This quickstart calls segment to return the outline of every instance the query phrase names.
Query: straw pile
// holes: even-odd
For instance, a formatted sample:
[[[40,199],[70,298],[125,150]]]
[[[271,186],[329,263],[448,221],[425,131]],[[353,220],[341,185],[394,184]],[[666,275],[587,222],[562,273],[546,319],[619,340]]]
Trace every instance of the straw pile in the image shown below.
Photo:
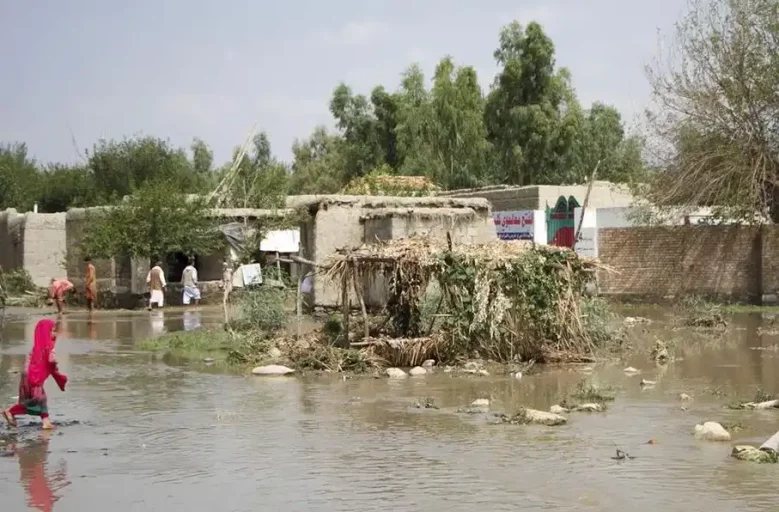
[[[413,237],[364,247],[357,250],[336,254],[328,261],[326,276],[343,287],[354,287],[359,297],[365,277],[383,275],[388,281],[389,294],[386,310],[397,337],[417,338],[429,335],[420,316],[420,306],[432,281],[436,280],[442,293],[436,311],[445,318],[437,333],[444,339],[436,345],[442,359],[454,359],[475,353],[492,360],[506,361],[534,359],[538,361],[587,360],[595,347],[586,322],[582,319],[581,306],[584,286],[599,265],[597,260],[581,258],[570,250],[518,241],[498,241],[486,244],[449,247],[446,243],[428,238]]]

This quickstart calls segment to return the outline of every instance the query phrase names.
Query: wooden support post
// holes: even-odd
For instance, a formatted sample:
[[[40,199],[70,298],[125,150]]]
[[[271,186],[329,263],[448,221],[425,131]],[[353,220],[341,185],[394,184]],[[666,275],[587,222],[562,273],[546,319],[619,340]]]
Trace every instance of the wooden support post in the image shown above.
[[[360,304],[364,326],[364,337],[369,339],[370,333],[369,324],[366,305],[365,304],[364,295],[360,285],[357,280],[355,275],[355,279],[353,281],[354,290]]]
[[[344,339],[341,345],[344,348],[348,348],[349,344],[349,315],[350,311],[349,296],[349,285],[348,272],[344,276],[342,283],[342,306],[344,334]]]
[[[298,276],[297,288],[296,305],[296,315],[297,325],[296,330],[297,338],[300,339],[301,338],[302,324],[302,284],[305,274],[299,271]]]

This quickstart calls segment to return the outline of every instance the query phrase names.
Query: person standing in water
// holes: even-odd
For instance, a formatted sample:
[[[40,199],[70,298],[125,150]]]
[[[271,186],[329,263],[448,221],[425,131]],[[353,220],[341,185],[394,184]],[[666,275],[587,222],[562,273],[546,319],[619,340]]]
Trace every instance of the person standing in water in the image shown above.
[[[162,264],[159,260],[149,272],[146,280],[148,288],[150,294],[148,308],[150,311],[155,304],[158,308],[162,308],[164,304],[164,291],[167,284],[165,278],[162,268]]]
[[[64,307],[65,295],[75,291],[74,285],[66,279],[60,278],[52,278],[49,285],[47,303],[56,305],[57,313],[61,315],[64,311]]]
[[[182,303],[185,305],[189,305],[193,300],[195,305],[198,305],[201,295],[198,286],[198,276],[197,271],[194,265],[194,259],[190,258],[188,261],[188,266],[184,269],[181,282],[183,286],[183,290]]]
[[[84,259],[86,264],[85,283],[85,295],[88,309],[91,313],[94,309],[94,305],[97,299],[96,282],[96,269],[89,256]]]
[[[35,327],[33,348],[28,356],[20,379],[18,403],[3,411],[3,416],[9,426],[16,427],[17,425],[15,417],[21,415],[41,416],[44,430],[52,430],[53,426],[49,418],[47,403],[47,396],[44,389],[44,384],[49,376],[53,377],[60,389],[64,392],[68,380],[67,376],[59,371],[55,355],[54,348],[57,338],[57,333],[54,320],[48,319],[41,319]]]

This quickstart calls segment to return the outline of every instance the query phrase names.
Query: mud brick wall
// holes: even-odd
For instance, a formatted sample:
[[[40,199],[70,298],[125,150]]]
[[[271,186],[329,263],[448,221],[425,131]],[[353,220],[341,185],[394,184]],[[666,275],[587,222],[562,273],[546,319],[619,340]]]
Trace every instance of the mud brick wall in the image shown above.
[[[612,268],[613,272],[599,272],[600,292],[607,295],[658,300],[678,298],[687,295],[699,295],[732,300],[758,302],[766,289],[779,281],[776,272],[779,268],[779,231],[776,227],[761,228],[748,226],[670,226],[603,229],[599,231],[599,255],[602,262]]]

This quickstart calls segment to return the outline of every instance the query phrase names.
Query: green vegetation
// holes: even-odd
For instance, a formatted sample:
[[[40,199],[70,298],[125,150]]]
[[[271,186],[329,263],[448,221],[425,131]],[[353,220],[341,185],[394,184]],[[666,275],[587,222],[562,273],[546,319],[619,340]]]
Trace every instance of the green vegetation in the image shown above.
[[[150,182],[144,185],[125,201],[115,206],[94,212],[89,210],[83,238],[79,246],[83,254],[93,257],[109,257],[120,255],[149,258],[157,258],[167,254],[179,252],[187,254],[210,254],[219,248],[223,242],[215,228],[215,220],[210,218],[205,199],[198,197],[189,198],[179,191],[177,183],[167,182]]]
[[[136,343],[136,347],[141,350],[171,353],[179,355],[200,355],[225,352],[233,347],[235,342],[232,336],[224,330],[196,330],[192,331],[180,331],[168,333],[158,337],[147,338]]]
[[[585,181],[599,161],[598,178],[629,183],[642,175],[641,139],[627,135],[618,110],[600,103],[584,108],[576,97],[569,71],[556,65],[554,44],[537,22],[522,26],[514,21],[500,31],[494,56],[500,68],[489,91],[482,91],[475,69],[445,56],[434,69],[430,87],[421,69],[414,64],[404,71],[399,85],[377,86],[367,94],[359,94],[343,83],[335,87],[328,106],[337,126],[335,132],[319,126],[306,138],[294,142],[292,162],[285,163],[274,158],[266,134],[258,133],[241,159],[237,149],[232,162],[215,166],[210,148],[196,137],[189,148],[175,147],[168,141],[150,136],[98,141],[73,164],[42,164],[31,158],[24,143],[0,145],[0,207],[30,210],[36,202],[41,212],[64,211],[68,208],[115,204],[151,183],[176,182],[180,193],[204,193],[224,185],[219,201],[221,206],[275,208],[283,205],[283,196],[288,193],[334,193],[344,189],[377,188],[398,192],[374,179],[381,176],[420,176],[431,184],[412,193],[427,194],[437,187],[449,189],[498,184],[555,184]],[[234,170],[228,183],[221,183],[230,170]]]
[[[711,329],[725,327],[727,326],[722,306],[698,296],[689,296],[682,299],[677,307],[685,326],[704,329]]]

